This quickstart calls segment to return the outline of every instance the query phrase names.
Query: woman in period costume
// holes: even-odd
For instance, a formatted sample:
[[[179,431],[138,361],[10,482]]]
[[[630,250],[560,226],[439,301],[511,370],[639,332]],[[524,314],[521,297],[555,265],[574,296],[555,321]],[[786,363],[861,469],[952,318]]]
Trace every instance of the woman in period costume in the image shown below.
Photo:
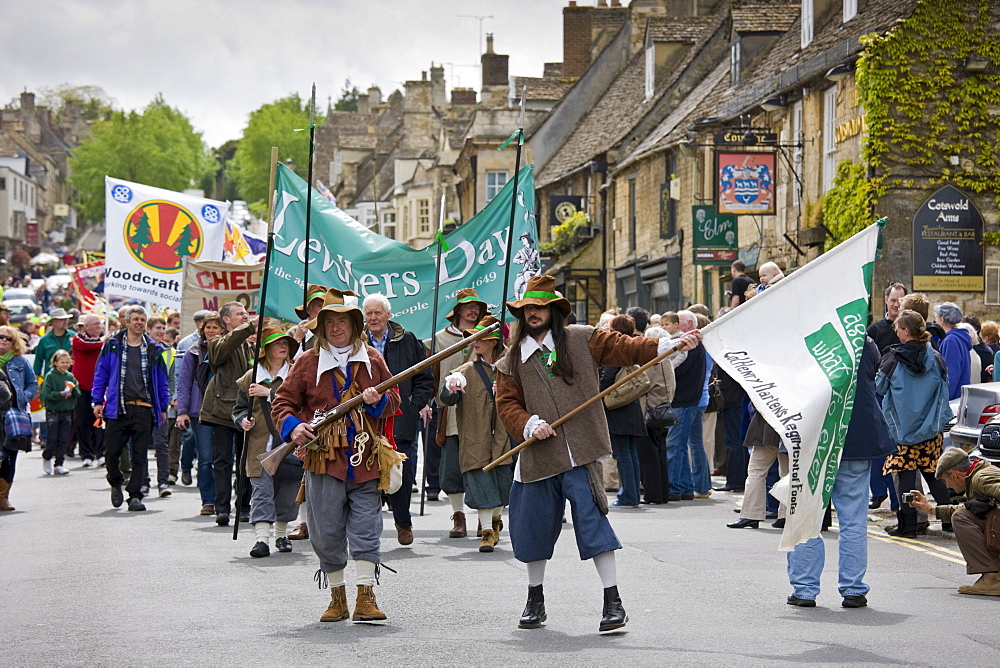
[[[453,370],[446,378],[439,398],[444,405],[456,406],[458,429],[462,436],[459,446],[459,462],[462,473],[466,505],[477,510],[482,530],[481,552],[493,552],[503,526],[502,517],[503,507],[508,504],[510,490],[513,480],[513,465],[507,462],[488,472],[483,471],[483,467],[510,450],[510,439],[496,413],[494,385],[496,378],[495,362],[502,352],[501,332],[498,330],[492,335],[474,343],[475,358]],[[499,321],[492,316],[485,316],[474,329],[463,330],[466,337]]]
[[[321,563],[317,578],[328,580],[332,599],[320,621],[341,621],[349,617],[344,576],[349,551],[356,564],[358,589],[353,621],[374,621],[387,619],[377,605],[372,587],[377,579],[382,528],[380,482],[379,447],[391,447],[385,437],[393,432],[385,421],[397,412],[400,401],[396,387],[380,393],[374,388],[392,377],[380,353],[364,343],[363,316],[355,297],[332,288],[325,294],[323,309],[309,325],[314,334],[312,349],[301,354],[275,396],[272,415],[282,439],[304,446],[318,436],[307,448],[299,448],[306,474],[307,519],[311,543]],[[360,395],[363,400],[353,411],[316,431],[309,423],[318,415]]]
[[[258,558],[270,556],[269,540],[272,524],[274,528],[275,546],[280,552],[292,552],[292,546],[287,534],[288,523],[298,515],[295,500],[302,478],[302,462],[291,453],[280,464],[275,476],[271,476],[258,461],[257,456],[281,444],[270,417],[272,398],[290,372],[290,362],[299,348],[297,341],[278,327],[268,326],[263,329],[255,380],[252,368],[237,381],[238,390],[233,415],[233,422],[247,433],[248,450],[246,460],[246,474],[251,482],[250,521],[254,525],[255,543],[250,552],[251,557]]]

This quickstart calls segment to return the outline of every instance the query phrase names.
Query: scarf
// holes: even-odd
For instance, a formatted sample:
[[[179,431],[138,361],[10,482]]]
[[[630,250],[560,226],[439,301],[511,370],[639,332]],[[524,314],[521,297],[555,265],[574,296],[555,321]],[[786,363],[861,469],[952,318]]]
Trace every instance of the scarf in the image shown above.
[[[0,369],[5,369],[7,364],[17,355],[12,349],[6,353],[0,356]]]

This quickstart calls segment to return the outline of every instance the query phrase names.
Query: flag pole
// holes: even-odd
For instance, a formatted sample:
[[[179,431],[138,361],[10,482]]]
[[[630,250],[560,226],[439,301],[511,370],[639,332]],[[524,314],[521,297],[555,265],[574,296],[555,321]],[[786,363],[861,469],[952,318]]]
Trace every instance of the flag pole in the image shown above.
[[[504,330],[507,308],[510,268],[512,256],[518,188],[518,183],[524,132],[525,101],[526,95],[526,84],[521,90],[519,126],[517,132],[517,141],[515,165],[511,203],[510,219],[507,242],[506,257],[504,268],[503,295],[500,307],[501,335],[501,345],[505,342],[506,336]]]
[[[270,196],[267,222],[267,240],[265,260],[262,277],[260,297],[257,316],[256,337],[256,343],[252,360],[251,383],[255,383],[259,361],[259,348],[262,344],[262,333],[265,321],[264,310],[266,301],[273,243],[273,220],[277,202],[276,177],[278,158],[278,147],[272,147],[269,183],[269,190]],[[247,483],[246,464],[248,453],[249,432],[242,431],[242,449],[237,474],[237,492],[235,502],[236,508],[232,539],[237,540],[240,518],[239,502]],[[249,416],[253,416],[253,397],[249,402],[250,407]],[[262,409],[266,410],[264,399],[260,398]]]
[[[316,97],[316,86],[313,82],[310,105],[309,144],[307,179],[306,212],[305,221],[305,237],[303,287],[303,306],[308,306],[309,263],[311,236],[311,195],[313,179],[313,169],[315,146],[315,119]]]
[[[439,227],[435,238],[436,242],[436,265],[430,343],[430,350],[432,357],[436,351],[436,328],[438,313],[441,265],[443,252],[444,236],[443,230],[445,214],[446,194],[442,192],[439,215]],[[420,503],[420,517],[424,515],[426,492],[428,451],[430,436],[430,420],[424,427],[424,465],[422,471],[422,477]],[[438,389],[435,381],[431,401],[435,403]]]

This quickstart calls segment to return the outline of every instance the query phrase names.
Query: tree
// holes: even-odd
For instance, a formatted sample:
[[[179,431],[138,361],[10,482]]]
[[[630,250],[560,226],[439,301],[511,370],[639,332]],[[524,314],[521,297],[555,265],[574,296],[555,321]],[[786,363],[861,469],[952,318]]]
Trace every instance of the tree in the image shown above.
[[[171,190],[179,191],[201,182],[215,167],[199,132],[195,132],[186,116],[171,107],[159,95],[141,112],[113,111],[108,120],[95,122],[92,134],[80,143],[70,161],[71,169],[70,184],[76,191],[76,201],[84,219],[102,220],[104,216],[105,196],[104,177],[108,176]]]
[[[80,108],[85,118],[92,121],[103,120],[108,120],[113,112],[114,101],[101,87],[89,85],[77,86],[66,83],[53,87],[43,87],[38,91],[39,103],[49,108],[56,119],[60,120],[64,115],[68,106],[75,105]]]
[[[357,103],[360,92],[356,86],[353,87],[349,78],[345,80],[344,88],[339,99],[336,103],[334,108],[338,111],[357,111]]]
[[[190,256],[192,255],[192,245],[195,240],[194,238],[192,226],[189,224],[182,229],[175,243],[176,252],[179,257]]]
[[[146,212],[142,211],[139,219],[136,223],[136,227],[132,236],[132,239],[136,244],[139,251],[152,243],[152,235],[148,217]]]
[[[279,146],[281,160],[291,160],[300,176],[306,177],[309,157],[309,131],[295,132],[309,126],[308,102],[303,100],[296,93],[286,97],[264,105],[250,114],[250,119],[232,159],[226,164],[228,177],[236,183],[243,199],[249,202],[266,202],[269,181],[271,146]],[[322,117],[316,117],[317,125],[323,121]]]

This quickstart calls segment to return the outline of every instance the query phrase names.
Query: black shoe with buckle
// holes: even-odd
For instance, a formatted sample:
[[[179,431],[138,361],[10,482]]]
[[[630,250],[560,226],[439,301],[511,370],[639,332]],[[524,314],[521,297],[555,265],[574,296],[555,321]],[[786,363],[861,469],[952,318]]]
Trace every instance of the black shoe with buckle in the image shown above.
[[[540,628],[547,618],[544,606],[544,598],[542,585],[528,586],[528,597],[526,605],[519,622],[518,628],[527,629],[533,629]]]
[[[275,541],[275,545],[278,551],[285,553],[292,552],[292,545],[290,539],[284,536],[278,537]]]
[[[616,585],[604,589],[604,603],[602,617],[599,628],[599,632],[605,632],[615,630],[624,627],[628,621],[628,617],[623,605]]]

